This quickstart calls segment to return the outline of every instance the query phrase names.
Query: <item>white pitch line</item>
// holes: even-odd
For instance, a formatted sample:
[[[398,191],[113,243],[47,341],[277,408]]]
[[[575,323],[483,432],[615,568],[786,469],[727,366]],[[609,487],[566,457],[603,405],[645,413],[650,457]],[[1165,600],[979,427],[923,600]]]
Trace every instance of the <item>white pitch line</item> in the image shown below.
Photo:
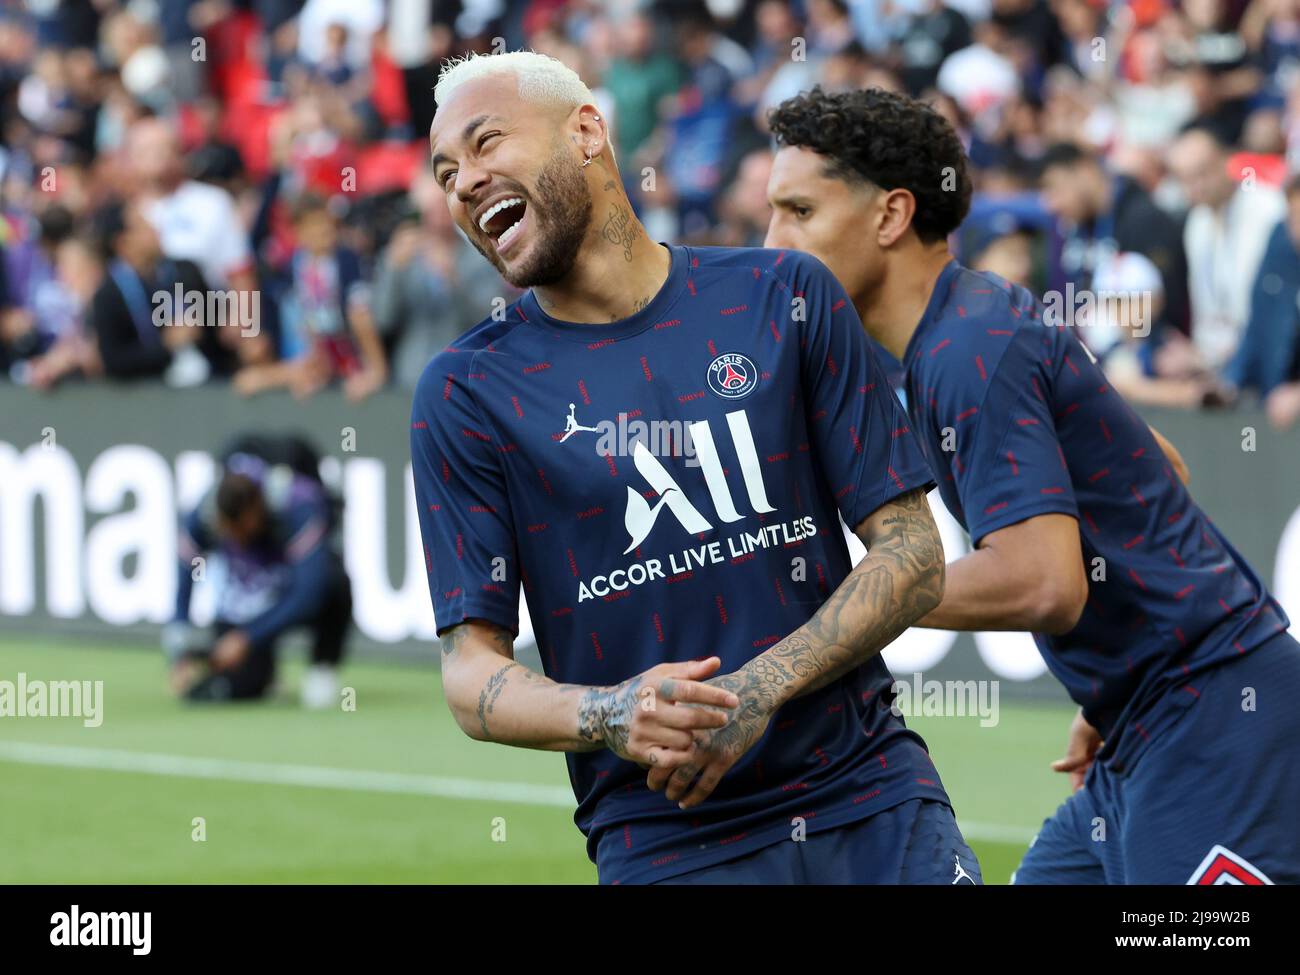
[[[984,823],[966,820],[958,817],[957,824],[964,838],[971,840],[1023,845],[1027,847],[1037,833],[1037,829],[994,823]]]
[[[421,795],[463,801],[493,801],[572,809],[577,805],[570,789],[562,787],[401,773],[379,772],[290,764],[285,764],[31,743],[0,742],[0,760],[23,764],[287,786],[314,787],[408,795]],[[1028,843],[1036,831],[1027,828],[959,820],[959,826],[965,838],[990,842]]]
[[[507,802],[573,808],[577,805],[570,789],[562,787],[399,773],[364,771],[314,766],[258,762],[29,743],[0,742],[0,759],[26,764],[244,782],[430,796],[450,799]]]

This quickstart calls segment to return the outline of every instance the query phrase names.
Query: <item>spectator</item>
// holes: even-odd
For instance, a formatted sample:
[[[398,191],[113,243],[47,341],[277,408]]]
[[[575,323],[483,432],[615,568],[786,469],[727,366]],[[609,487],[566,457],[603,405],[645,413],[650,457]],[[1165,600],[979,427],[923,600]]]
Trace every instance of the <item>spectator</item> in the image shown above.
[[[58,245],[55,260],[59,282],[74,302],[72,322],[45,351],[29,360],[25,378],[30,385],[41,390],[49,390],[68,377],[76,375],[92,379],[103,372],[94,337],[90,334],[88,318],[93,296],[103,282],[104,266],[99,250],[92,241],[74,236]]]
[[[237,147],[231,142],[222,137],[220,130],[222,121],[221,104],[213,97],[202,97],[194,103],[194,116],[199,130],[197,143],[189,155],[188,164],[189,173],[194,179],[203,183],[212,184],[232,194],[238,190],[245,175],[245,166]]]
[[[1185,0],[1182,7],[1181,31],[1174,41],[1176,55],[1190,64],[1189,81],[1197,95],[1199,112],[1197,124],[1228,144],[1238,143],[1250,106],[1250,101],[1261,85],[1261,79],[1244,38],[1228,26],[1232,20],[1226,0]]]
[[[320,66],[330,55],[330,32],[337,28],[341,29],[346,43],[341,54],[349,69],[358,70],[369,65],[372,36],[383,27],[384,19],[384,4],[379,0],[306,0],[298,19],[298,55],[307,65]]]
[[[1092,0],[1053,0],[1051,8],[1058,21],[1065,40],[1064,60],[1082,77],[1104,80],[1111,69],[1106,56],[1105,26],[1103,20],[1106,10],[1105,6]]]
[[[817,83],[823,60],[815,50],[810,56],[803,27],[795,14],[786,3],[774,0],[760,4],[756,13],[760,38],[755,48],[756,70],[739,82],[733,91],[742,106],[755,103],[755,116],[759,127],[765,126],[768,113],[784,100]]]
[[[914,96],[934,86],[938,78],[941,64],[951,55],[972,43],[972,33],[967,19],[957,10],[939,0],[922,0],[917,11],[909,17],[899,39],[900,77],[908,93]]]
[[[990,20],[976,25],[972,43],[945,58],[936,79],[937,88],[954,99],[968,115],[974,117],[997,109],[1021,91],[1021,81],[1013,60],[1011,34],[997,22]]]
[[[1190,206],[1184,232],[1184,246],[1187,258],[1191,313],[1191,340],[1171,339],[1172,347],[1161,352],[1169,368],[1179,373],[1222,370],[1233,356],[1250,315],[1251,292],[1270,236],[1284,212],[1286,206],[1280,194],[1267,186],[1238,184],[1229,173],[1227,148],[1209,129],[1191,128],[1175,142],[1168,156],[1170,170],[1179,182]]]
[[[107,263],[105,278],[93,295],[90,316],[105,374],[114,379],[162,378],[173,386],[189,386],[206,380],[213,365],[198,348],[201,341],[209,355],[219,360],[221,352],[205,337],[214,330],[184,326],[172,299],[178,284],[183,293],[206,293],[203,277],[194,263],[164,257],[157,232],[135,204],[112,204],[98,215],[100,241]]]
[[[1286,188],[1287,216],[1273,231],[1253,284],[1249,322],[1236,356],[1226,372],[1227,379],[1235,387],[1256,389],[1264,402],[1271,422],[1279,429],[1289,429],[1300,416],[1300,174],[1291,178]]]
[[[131,173],[138,181],[142,212],[158,231],[164,255],[172,259],[191,261],[199,266],[206,281],[213,287],[243,289],[255,287],[248,236],[229,194],[219,188],[187,178],[179,144],[172,126],[158,118],[147,118],[135,123],[129,132],[126,151]]]
[[[323,56],[315,66],[317,73],[332,87],[345,87],[352,79],[355,73],[353,66],[349,64],[347,56],[348,42],[348,29],[345,24],[336,22],[330,24],[326,30]]]
[[[1041,183],[1044,205],[1066,227],[1061,259],[1062,272],[1077,288],[1088,289],[1098,265],[1122,252],[1135,252],[1148,258],[1159,270],[1164,297],[1162,317],[1157,327],[1167,326],[1186,334],[1188,330],[1187,268],[1183,250],[1182,231],[1177,221],[1160,209],[1138,183],[1123,174],[1107,174],[1098,158],[1072,144],[1062,143],[1049,147],[1041,163]]]
[[[865,49],[873,55],[885,55],[901,35],[915,4],[901,4],[891,0],[849,0],[850,15],[859,41]],[[950,5],[964,13],[969,13],[963,8],[973,5],[977,7],[982,6],[984,15],[988,15],[986,0],[964,0],[964,2],[951,2]]]
[[[652,134],[661,111],[661,103],[677,91],[681,82],[680,66],[671,56],[656,51],[654,26],[645,14],[638,12],[630,15],[615,26],[615,39],[617,54],[603,75],[603,82],[613,101],[613,119],[611,123],[616,139],[616,153],[620,159],[630,159]]]
[[[1162,279],[1158,268],[1145,256],[1135,253],[1119,253],[1103,258],[1093,277],[1093,298],[1088,315],[1079,324],[1083,326],[1091,347],[1102,350],[1097,354],[1107,377],[1118,391],[1131,402],[1168,407],[1191,408],[1200,405],[1205,396],[1209,377],[1199,373],[1160,374],[1153,357],[1152,322],[1160,315],[1164,297]]]
[[[1283,96],[1284,79],[1289,75],[1294,76],[1295,66],[1300,63],[1300,0],[1251,0],[1239,23],[1241,38],[1266,75],[1266,92],[1270,99],[1280,100]]]
[[[362,400],[381,388],[388,378],[388,363],[370,311],[369,287],[363,279],[359,256],[339,243],[338,223],[325,200],[313,194],[304,194],[294,208],[293,223],[298,245],[291,259],[291,285],[284,314],[297,322],[282,335],[281,361],[248,366],[235,377],[235,389],[245,396],[286,386],[298,397],[310,396],[335,379],[342,379],[345,395],[354,402]]]
[[[138,177],[138,197],[142,212],[159,234],[163,255],[172,260],[196,264],[207,287],[219,292],[238,291],[241,305],[252,306],[244,297],[258,287],[247,229],[230,194],[219,187],[187,178],[177,135],[171,125],[158,118],[144,118],[129,129],[126,150],[134,176]],[[269,361],[272,352],[269,338],[259,328],[223,328],[213,334],[242,365]]]
[[[27,361],[44,353],[72,328],[76,315],[76,302],[59,281],[56,265],[56,251],[74,232],[74,216],[63,206],[56,204],[48,207],[36,220],[35,239],[16,241],[5,251],[3,273],[6,286],[0,300],[0,361],[6,362],[13,378],[25,375]]]
[[[806,0],[810,52],[816,56],[830,56],[840,52],[856,41],[855,31],[849,14],[848,5],[844,0]]]

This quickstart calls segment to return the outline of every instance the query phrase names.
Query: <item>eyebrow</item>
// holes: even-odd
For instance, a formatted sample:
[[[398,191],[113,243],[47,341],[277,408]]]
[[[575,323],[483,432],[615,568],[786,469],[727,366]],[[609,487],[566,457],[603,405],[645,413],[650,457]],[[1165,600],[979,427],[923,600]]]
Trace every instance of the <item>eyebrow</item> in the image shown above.
[[[471,119],[461,131],[460,142],[468,142],[476,129],[495,117],[488,114],[484,114]],[[431,168],[436,171],[439,164],[451,160],[446,154],[439,152],[432,157]]]

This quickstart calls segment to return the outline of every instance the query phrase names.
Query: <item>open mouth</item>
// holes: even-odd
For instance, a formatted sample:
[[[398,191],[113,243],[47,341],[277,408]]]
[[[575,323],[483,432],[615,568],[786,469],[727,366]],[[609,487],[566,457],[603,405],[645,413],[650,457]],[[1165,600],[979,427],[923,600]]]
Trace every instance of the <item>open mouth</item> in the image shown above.
[[[503,255],[508,252],[521,236],[526,216],[527,206],[522,197],[510,197],[500,201],[485,211],[478,221],[479,228],[493,240],[498,254]]]

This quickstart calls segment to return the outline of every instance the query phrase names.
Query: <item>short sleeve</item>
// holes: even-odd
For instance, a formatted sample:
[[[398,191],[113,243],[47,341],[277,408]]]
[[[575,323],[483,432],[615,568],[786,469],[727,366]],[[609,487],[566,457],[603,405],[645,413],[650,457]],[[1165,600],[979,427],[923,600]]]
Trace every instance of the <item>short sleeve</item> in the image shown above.
[[[805,317],[801,339],[802,380],[810,440],[844,521],[852,530],[882,505],[907,492],[932,488],[935,480],[852,303],[830,271],[817,260],[808,257],[792,285],[796,298],[803,297]]]
[[[519,591],[517,551],[503,471],[494,437],[467,389],[462,372],[441,368],[451,357],[439,355],[425,371],[415,393],[410,435],[414,488],[436,628],[439,633],[470,618],[482,618],[517,633]],[[469,361],[467,352],[455,355]]]
[[[959,495],[972,544],[977,544],[986,534],[1036,516],[1055,513],[1079,517],[1066,461],[1055,431],[1053,379],[1034,336],[1038,329],[1019,329],[990,373],[983,364],[995,360],[992,354],[973,349],[952,350],[954,355],[968,355],[973,362],[968,369],[952,360],[935,382],[936,420],[940,427],[951,427],[953,450],[944,450]]]

